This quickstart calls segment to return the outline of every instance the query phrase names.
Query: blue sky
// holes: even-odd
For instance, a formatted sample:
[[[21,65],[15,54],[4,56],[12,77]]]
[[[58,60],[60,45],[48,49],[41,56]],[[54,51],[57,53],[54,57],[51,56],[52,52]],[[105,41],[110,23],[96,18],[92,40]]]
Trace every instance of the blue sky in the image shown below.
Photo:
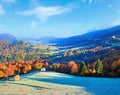
[[[38,38],[51,36],[58,37],[67,37],[75,35],[79,35],[87,32],[99,29],[120,25],[120,0],[0,0],[0,34],[5,33],[9,33],[16,36],[17,37],[22,38],[27,37],[34,38]]]

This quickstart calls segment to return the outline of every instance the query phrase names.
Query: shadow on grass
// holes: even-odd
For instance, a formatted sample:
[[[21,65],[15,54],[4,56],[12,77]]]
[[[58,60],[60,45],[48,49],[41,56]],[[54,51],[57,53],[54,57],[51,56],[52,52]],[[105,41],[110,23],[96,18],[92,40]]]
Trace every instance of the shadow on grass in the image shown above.
[[[59,84],[65,86],[63,85],[75,86],[80,87],[84,89],[88,92],[92,92],[96,95],[120,95],[120,91],[119,93],[120,89],[119,87],[120,85],[120,78],[115,79],[111,78],[99,78],[85,77],[81,77],[75,76],[64,74],[52,72],[47,72],[47,74],[46,76],[43,72],[43,74],[39,74],[39,72],[37,75],[33,75],[37,73],[38,72],[34,72],[32,73],[31,73],[21,76],[21,78],[26,78],[26,80],[27,82],[27,78],[29,80],[31,80],[39,82],[44,82],[56,84],[56,85]],[[12,84],[27,86],[32,87],[36,89],[42,90],[43,89],[50,89],[50,88],[43,87],[36,85],[27,84],[12,82],[9,83]],[[47,86],[49,87],[49,85]]]
[[[120,89],[119,87],[120,83],[120,82],[117,81],[120,81],[120,79],[116,79],[104,78],[95,78],[83,77],[73,76],[65,74],[60,74],[60,76],[47,76],[43,77],[45,76],[41,77],[42,76],[34,77],[29,77],[28,79],[36,81],[40,82],[39,81],[50,83],[64,85],[76,86],[82,88],[86,91],[88,92],[92,92],[96,95],[103,95],[101,94],[108,95],[113,95],[113,93],[115,93],[114,95],[120,95],[119,91]]]
[[[51,88],[50,88],[39,86],[29,84],[19,83],[15,83],[14,84],[13,82],[9,84],[13,84],[18,85],[31,87],[38,90],[46,89],[51,90]]]

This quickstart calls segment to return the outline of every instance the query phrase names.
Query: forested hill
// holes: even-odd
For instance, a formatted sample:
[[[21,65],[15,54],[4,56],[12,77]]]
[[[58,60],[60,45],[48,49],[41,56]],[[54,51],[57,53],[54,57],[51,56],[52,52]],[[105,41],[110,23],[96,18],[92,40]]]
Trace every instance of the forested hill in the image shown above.
[[[119,77],[120,75],[120,50],[119,46],[115,48],[107,49],[105,49],[101,47],[97,47],[93,49],[84,50],[66,51],[62,53],[57,51],[57,48],[53,46],[52,46],[32,45],[23,41],[16,41],[12,42],[0,41],[0,78],[4,77],[7,71],[9,72],[9,76],[13,75],[17,72],[24,73],[26,73],[32,70],[39,69],[45,66],[44,62],[40,59],[42,59],[46,60],[47,64],[47,69],[48,67],[48,63],[52,62],[49,67],[50,70],[52,70],[65,73],[80,75],[87,76],[100,76],[105,77],[103,76],[114,77]],[[90,60],[93,61],[93,62],[89,64],[89,61],[86,60]],[[54,53],[56,51],[59,53]],[[71,62],[72,60],[72,64]],[[20,68],[20,72],[19,70]]]
[[[33,60],[40,59],[40,57],[44,57],[45,55],[45,57],[52,54],[52,51],[56,50],[57,48],[52,46],[38,45],[34,45],[27,43],[23,41],[18,41],[10,42],[4,41],[0,41],[0,63],[11,62],[17,62],[22,61]]]
[[[85,45],[94,44],[98,43],[98,42],[102,44],[101,42],[106,41],[113,37],[120,38],[120,26],[116,26],[111,28],[106,29],[98,30],[90,32],[87,33],[82,35],[74,36],[68,38],[62,39],[51,41],[51,43],[54,43],[58,46],[81,46]]]

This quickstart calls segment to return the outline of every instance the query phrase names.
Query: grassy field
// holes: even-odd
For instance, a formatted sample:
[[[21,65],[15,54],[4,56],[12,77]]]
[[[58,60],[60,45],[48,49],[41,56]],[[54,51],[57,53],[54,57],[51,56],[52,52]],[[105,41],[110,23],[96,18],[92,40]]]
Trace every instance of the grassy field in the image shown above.
[[[119,93],[120,87],[119,89],[120,82],[119,84],[120,79],[118,78],[114,79],[106,78],[94,78],[80,77],[64,74],[53,72],[40,72],[36,71],[38,72],[33,72],[23,75],[21,75],[21,80],[19,81],[12,81],[13,79],[13,77],[10,78],[10,81],[6,82],[7,81],[0,80],[0,95],[120,95],[120,91]]]

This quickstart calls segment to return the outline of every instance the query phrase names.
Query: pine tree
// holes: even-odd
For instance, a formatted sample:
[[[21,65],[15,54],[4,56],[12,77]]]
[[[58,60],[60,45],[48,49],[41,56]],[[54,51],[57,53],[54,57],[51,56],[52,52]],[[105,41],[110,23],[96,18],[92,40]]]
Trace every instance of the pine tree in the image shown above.
[[[80,75],[84,75],[88,73],[88,70],[85,62],[83,60],[80,67]]]
[[[102,73],[103,67],[102,61],[99,59],[98,58],[97,63],[95,68],[96,70],[97,75],[98,74]]]

